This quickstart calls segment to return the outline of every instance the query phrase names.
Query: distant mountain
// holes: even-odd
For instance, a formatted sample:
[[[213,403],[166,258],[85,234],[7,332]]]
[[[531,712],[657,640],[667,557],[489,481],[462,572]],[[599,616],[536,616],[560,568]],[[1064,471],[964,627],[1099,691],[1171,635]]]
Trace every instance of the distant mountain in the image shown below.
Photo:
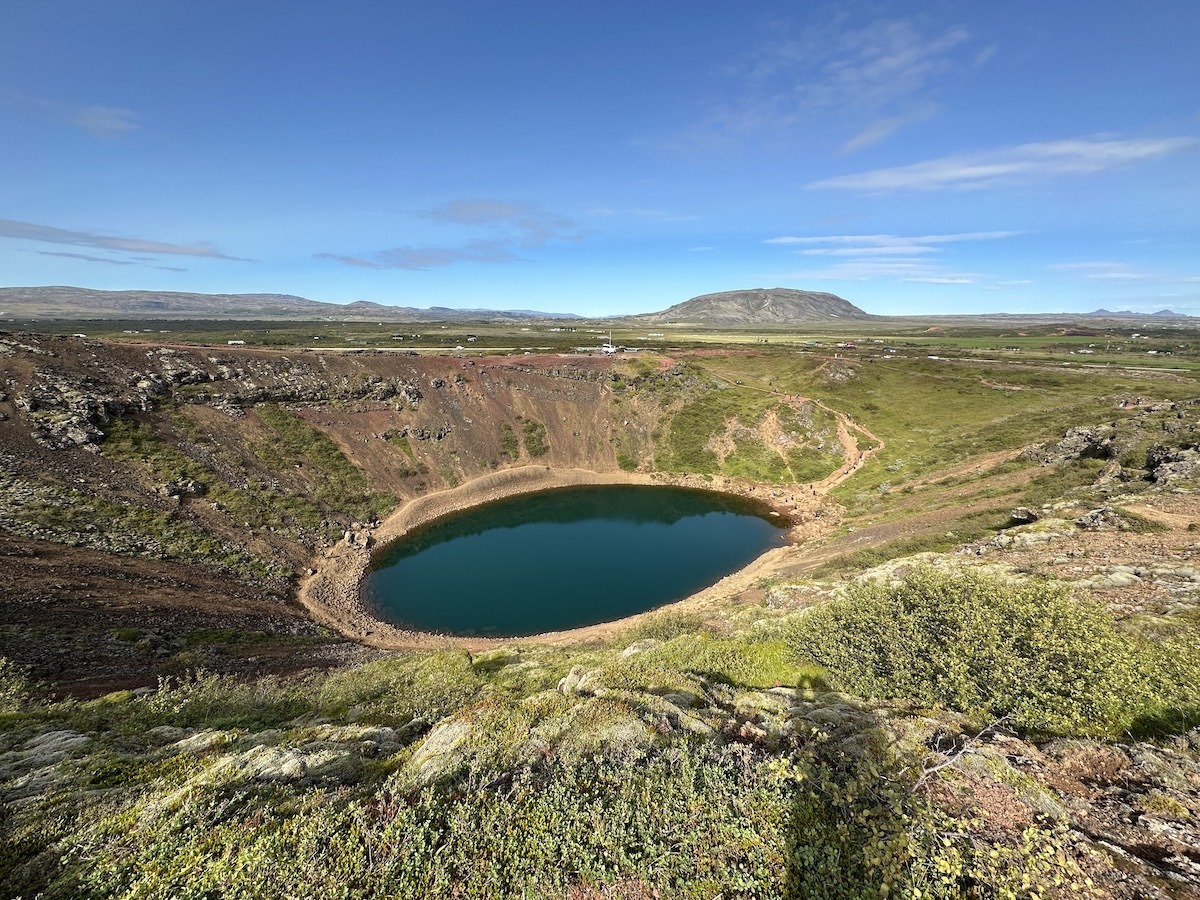
[[[642,321],[659,322],[688,322],[702,324],[769,324],[824,323],[840,320],[862,321],[876,318],[834,294],[784,288],[738,290],[702,295],[675,305],[663,311],[633,317]]]
[[[1147,316],[1159,317],[1182,318],[1190,318],[1185,314],[1177,313],[1169,309],[1163,309],[1153,313],[1146,313],[1129,310],[1122,310],[1112,311],[1102,308],[1081,315],[1092,317],[1127,318],[1143,318]]]
[[[364,301],[340,304],[317,301],[287,294],[206,294],[154,291],[108,291],[66,286],[0,288],[0,316],[7,318],[36,319],[220,319],[243,320],[345,320],[412,322],[441,321],[507,321],[553,318],[580,318],[572,314],[547,313],[525,310],[501,310],[399,307]]]

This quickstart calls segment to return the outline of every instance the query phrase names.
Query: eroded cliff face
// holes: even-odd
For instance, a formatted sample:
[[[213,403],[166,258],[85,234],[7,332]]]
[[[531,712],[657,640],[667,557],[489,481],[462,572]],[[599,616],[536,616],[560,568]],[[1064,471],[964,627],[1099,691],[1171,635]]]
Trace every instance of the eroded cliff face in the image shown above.
[[[598,358],[506,357],[468,359],[374,352],[341,354],[127,345],[32,335],[0,336],[0,462],[7,485],[0,500],[10,524],[22,533],[101,549],[185,558],[222,555],[228,563],[278,578],[301,569],[311,554],[357,522],[380,517],[401,502],[511,467],[531,464],[605,472],[618,469],[612,441],[611,360]],[[53,506],[74,508],[70,516],[38,515]],[[123,531],[145,532],[140,540],[121,535]],[[205,547],[205,536],[222,546]]]
[[[829,416],[816,415],[809,401],[727,384],[683,360],[639,355],[631,361],[583,356],[448,357],[382,351],[324,352],[105,342],[31,334],[0,333],[0,553],[25,561],[8,568],[0,614],[0,654],[21,658],[59,683],[89,684],[84,693],[161,673],[177,659],[185,671],[196,645],[179,630],[254,632],[256,642],[300,632],[301,646],[286,645],[275,658],[264,644],[204,649],[205,667],[237,671],[311,664],[312,622],[296,604],[297,593],[333,556],[369,557],[369,543],[390,533],[377,525],[399,509],[477,502],[513,489],[564,483],[652,480],[743,493],[769,503],[799,522],[824,501],[812,485],[798,483],[797,454],[811,447],[820,467],[832,465],[820,449],[833,432]],[[230,596],[243,596],[259,624],[252,627],[228,609]],[[352,578],[337,598],[354,596]]]
[[[111,343],[31,334],[0,333],[0,556],[6,558],[0,619],[0,653],[31,667],[35,675],[84,697],[153,680],[202,659],[214,671],[283,671],[333,664],[355,650],[311,623],[293,600],[295,585],[317,558],[408,501],[513,468],[579,468],[602,473],[618,469],[611,439],[611,359],[522,357],[471,360],[377,352],[339,354]]]

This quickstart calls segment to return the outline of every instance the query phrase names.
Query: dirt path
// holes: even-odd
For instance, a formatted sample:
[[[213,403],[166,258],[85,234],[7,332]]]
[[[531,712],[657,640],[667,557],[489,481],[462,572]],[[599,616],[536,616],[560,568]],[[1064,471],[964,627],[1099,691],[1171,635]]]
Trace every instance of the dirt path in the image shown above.
[[[825,478],[810,485],[819,495],[824,495],[849,478],[864,465],[869,457],[884,449],[886,443],[863,425],[854,421],[849,415],[834,409],[814,398],[791,394],[781,394],[777,391],[737,382],[705,368],[708,374],[732,387],[738,387],[767,394],[793,405],[809,403],[834,416],[837,421],[837,436],[843,451],[843,462],[836,471]],[[873,442],[874,446],[860,450],[854,431]]]

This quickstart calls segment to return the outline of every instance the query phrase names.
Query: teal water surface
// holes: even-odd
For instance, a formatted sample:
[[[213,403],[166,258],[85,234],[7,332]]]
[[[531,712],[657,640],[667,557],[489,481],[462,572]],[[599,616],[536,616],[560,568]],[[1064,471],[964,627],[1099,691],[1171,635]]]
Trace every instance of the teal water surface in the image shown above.
[[[593,486],[555,490],[503,500],[439,519],[379,552],[366,581],[364,598],[381,619],[410,629],[466,635],[520,636],[567,629],[616,619],[684,598],[708,586],[786,540],[782,520],[771,516],[765,506],[714,492],[662,487]]]

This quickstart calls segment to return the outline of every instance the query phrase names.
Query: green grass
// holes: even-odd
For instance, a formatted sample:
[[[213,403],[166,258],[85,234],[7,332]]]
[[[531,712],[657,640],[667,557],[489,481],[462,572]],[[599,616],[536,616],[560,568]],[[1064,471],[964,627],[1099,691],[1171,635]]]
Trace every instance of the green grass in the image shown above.
[[[409,439],[404,435],[396,433],[389,433],[386,437],[388,442],[400,448],[410,460],[415,460],[415,455]]]
[[[823,671],[819,667],[797,663],[784,640],[749,637],[725,637],[701,631],[678,636],[617,664],[612,671],[620,672],[627,682],[643,687],[660,682],[670,673],[681,672],[690,673],[745,689],[781,686],[820,688],[825,687]]]
[[[274,440],[254,447],[259,458],[276,470],[286,471],[300,465],[311,480],[313,497],[323,506],[361,520],[369,520],[383,516],[395,506],[396,500],[393,496],[370,490],[365,473],[352,463],[329,437],[297,415],[274,403],[263,403],[255,407],[256,415],[274,431]]]
[[[239,483],[232,484],[219,474],[173,446],[155,430],[163,425],[156,421],[130,417],[112,420],[107,424],[102,453],[112,459],[140,463],[160,485],[182,480],[195,482],[201,486],[203,499],[220,504],[234,522],[261,528],[272,528],[300,537],[304,531],[316,528],[324,517],[321,508],[296,491],[280,490],[270,486],[229,448],[215,450],[226,471],[234,474]],[[172,422],[189,421],[188,438],[194,442],[208,437],[187,416],[177,412]]]
[[[817,398],[866,426],[888,444],[833,495],[854,514],[879,506],[879,486],[886,482],[893,486],[959,465],[986,453],[1017,448],[1058,437],[1070,426],[1130,418],[1134,411],[1117,409],[1111,397],[1133,393],[1180,400],[1196,394],[1194,381],[1171,378],[1132,379],[1120,370],[1092,370],[1085,375],[1046,367],[961,363],[912,358],[891,361],[858,359],[830,360],[828,356],[764,349],[761,354],[707,357],[693,365],[697,370],[766,390]],[[724,400],[692,426],[681,429],[692,470],[715,471],[713,458],[701,450],[724,412]],[[1015,385],[1023,390],[1001,391],[985,386],[984,381]],[[833,377],[839,370],[847,376],[842,380]],[[663,464],[672,462],[669,454],[663,454]]]
[[[803,421],[792,404],[780,396],[706,376],[698,366],[689,366],[687,370],[694,382],[690,387],[671,390],[652,380],[645,389],[667,408],[664,436],[656,449],[655,464],[660,470],[708,474],[719,474],[767,483],[813,482],[830,474],[843,460],[836,436],[836,418],[811,404]],[[757,429],[772,411],[777,417],[781,429],[794,443],[783,451],[765,445]],[[714,440],[731,440],[733,449],[722,458],[714,451]]]

